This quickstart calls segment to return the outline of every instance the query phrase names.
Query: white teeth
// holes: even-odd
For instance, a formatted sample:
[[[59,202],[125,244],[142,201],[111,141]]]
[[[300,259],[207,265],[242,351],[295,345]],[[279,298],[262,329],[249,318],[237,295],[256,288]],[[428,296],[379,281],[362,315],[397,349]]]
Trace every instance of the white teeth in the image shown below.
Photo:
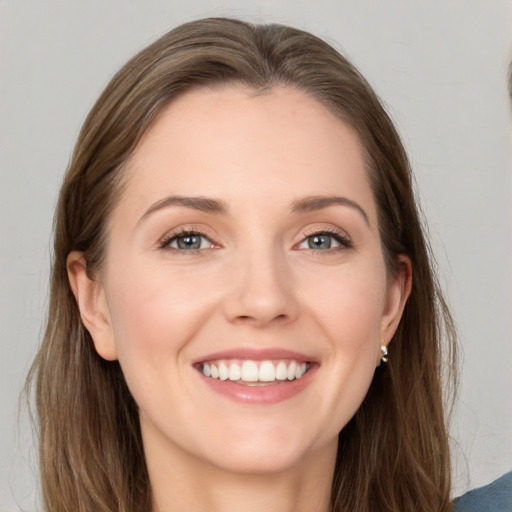
[[[228,380],[252,383],[257,382],[270,382],[300,379],[307,373],[309,366],[307,363],[294,361],[263,361],[259,362],[247,360],[241,364],[227,360],[222,360],[203,364],[202,367],[202,372],[205,376],[223,381]]]
[[[287,378],[287,369],[286,364],[282,361],[280,362],[279,362],[276,368],[275,375],[276,380],[286,380]]]
[[[293,380],[295,379],[296,369],[297,366],[295,362],[292,362],[289,366],[287,372],[287,376],[288,380]]]
[[[251,361],[246,361],[242,364],[241,371],[241,380],[248,382],[257,382],[259,377],[258,373],[258,368],[255,362]]]
[[[220,380],[227,380],[229,376],[229,370],[227,366],[223,363],[220,363],[219,368],[219,376]]]
[[[229,379],[233,381],[236,381],[240,379],[241,375],[241,371],[240,366],[236,363],[231,363],[230,367],[229,368]]]
[[[271,361],[265,361],[263,362],[262,362],[259,368],[259,380],[263,382],[270,382],[275,380],[275,368]]]

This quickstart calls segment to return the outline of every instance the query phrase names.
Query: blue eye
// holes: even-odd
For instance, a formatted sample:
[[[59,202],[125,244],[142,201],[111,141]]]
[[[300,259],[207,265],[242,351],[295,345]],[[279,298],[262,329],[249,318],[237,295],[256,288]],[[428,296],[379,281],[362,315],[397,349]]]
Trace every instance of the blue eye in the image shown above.
[[[332,239],[334,238],[331,235],[321,234],[319,235],[315,235],[307,237],[308,247],[311,249],[315,249],[322,250],[331,249],[333,245],[338,243]]]
[[[169,248],[182,251],[192,251],[210,248],[214,245],[212,243],[205,235],[194,232],[183,232],[174,235],[163,241],[162,248]]]
[[[299,249],[308,249],[318,251],[324,251],[334,249],[351,247],[351,242],[344,236],[338,233],[320,232],[306,236],[305,239],[296,247]]]

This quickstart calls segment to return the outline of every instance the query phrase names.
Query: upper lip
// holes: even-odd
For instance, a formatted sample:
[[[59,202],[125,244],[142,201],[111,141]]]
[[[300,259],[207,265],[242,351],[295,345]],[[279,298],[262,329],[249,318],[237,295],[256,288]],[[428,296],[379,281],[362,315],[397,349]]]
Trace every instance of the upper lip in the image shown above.
[[[237,348],[233,349],[228,349],[208,354],[199,358],[193,362],[193,364],[224,359],[235,359],[259,361],[270,360],[278,360],[289,359],[302,362],[316,362],[316,359],[312,357],[299,352],[289,350],[280,348],[263,348],[259,349],[253,348]]]

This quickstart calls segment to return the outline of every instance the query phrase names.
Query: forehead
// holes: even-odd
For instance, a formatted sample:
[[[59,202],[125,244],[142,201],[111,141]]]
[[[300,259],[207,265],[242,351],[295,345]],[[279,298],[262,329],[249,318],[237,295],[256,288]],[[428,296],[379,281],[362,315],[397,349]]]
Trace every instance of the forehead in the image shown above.
[[[127,187],[122,195],[137,196],[142,202],[154,200],[156,195],[174,194],[187,195],[207,195],[234,201],[249,194],[253,196],[260,194],[280,201],[284,196],[321,195],[332,195],[333,191],[357,194],[360,201],[373,202],[359,140],[354,131],[313,98],[305,93],[289,87],[278,86],[260,93],[242,86],[227,86],[216,89],[197,89],[180,96],[164,109],[144,136],[127,165]]]

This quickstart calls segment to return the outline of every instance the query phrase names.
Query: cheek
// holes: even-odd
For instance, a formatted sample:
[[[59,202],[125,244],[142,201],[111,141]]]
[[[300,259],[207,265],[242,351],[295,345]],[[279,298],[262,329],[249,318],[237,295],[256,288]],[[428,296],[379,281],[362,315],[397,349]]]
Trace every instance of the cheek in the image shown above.
[[[303,292],[302,302],[309,308],[317,324],[325,329],[329,339],[341,348],[352,349],[364,349],[365,345],[370,345],[374,347],[375,340],[379,338],[381,326],[386,300],[386,280],[384,272],[380,268],[380,265],[366,266],[359,269],[343,269],[324,278],[320,275],[316,275],[306,286],[310,293]]]
[[[186,268],[180,272],[172,272],[164,268],[153,268],[146,270],[141,266],[136,272],[128,273],[128,277],[112,274],[109,289],[114,291],[108,298],[115,339],[121,363],[135,357],[142,363],[146,361],[161,364],[161,355],[163,351],[179,354],[181,350],[200,328],[208,311],[212,308],[213,299],[208,287],[205,287],[197,273],[188,275]]]
[[[142,414],[154,419],[169,411],[169,404],[182,406],[183,383],[188,383],[190,365],[186,364],[187,348],[204,324],[205,320],[215,309],[215,300],[208,286],[206,289],[199,273],[188,275],[186,269],[172,273],[168,268],[145,268],[141,264],[136,272],[126,272],[126,277],[112,273],[109,289],[113,292],[108,298],[119,362],[128,386]]]
[[[358,271],[340,269],[339,273],[321,281],[324,285],[321,291],[310,282],[308,288],[312,291],[303,302],[308,305],[309,317],[312,324],[305,329],[311,331],[318,327],[322,330],[319,334],[327,343],[328,355],[325,359],[324,368],[328,377],[323,383],[322,395],[317,404],[319,413],[331,419],[326,434],[334,435],[344,426],[356,412],[363,400],[372,381],[381,341],[381,328],[387,288],[385,276],[378,265],[368,266]],[[321,276],[316,275],[317,284]]]

